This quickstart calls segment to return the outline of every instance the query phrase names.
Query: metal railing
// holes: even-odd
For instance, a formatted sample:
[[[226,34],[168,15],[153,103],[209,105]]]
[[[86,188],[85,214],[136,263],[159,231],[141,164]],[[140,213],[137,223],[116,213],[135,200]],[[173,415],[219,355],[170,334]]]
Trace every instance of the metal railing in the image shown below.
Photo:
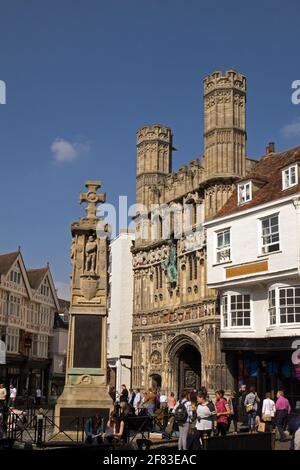
[[[60,446],[82,444],[86,442],[87,432],[86,434],[87,417],[70,417],[67,425],[57,425],[55,416],[49,414],[49,410],[26,409],[20,410],[10,408],[5,410],[2,416],[2,427],[5,438],[22,443],[34,444],[39,447],[50,446]],[[124,418],[125,426],[124,438],[120,440],[116,439],[110,444],[114,447],[125,444],[132,445],[137,438],[149,440],[150,433],[154,431],[162,432],[165,430],[165,426],[161,420],[155,416],[141,415],[129,415]],[[102,430],[104,431],[104,426],[102,421]]]

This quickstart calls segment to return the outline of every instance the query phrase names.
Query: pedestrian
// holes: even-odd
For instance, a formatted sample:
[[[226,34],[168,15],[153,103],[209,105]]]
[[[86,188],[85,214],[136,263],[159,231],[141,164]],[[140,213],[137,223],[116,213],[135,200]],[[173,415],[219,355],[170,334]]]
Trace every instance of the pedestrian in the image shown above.
[[[135,414],[138,414],[139,410],[141,406],[142,398],[139,387],[136,390],[134,399],[133,403],[134,411],[135,409]]]
[[[96,445],[101,443],[102,441],[101,434],[103,434],[103,421],[99,415],[95,415],[92,419],[90,416],[87,420],[85,425],[86,443]]]
[[[237,434],[238,428],[238,404],[237,395],[236,393],[233,389],[230,393],[230,396],[228,400],[228,404],[230,412],[230,414],[228,417],[228,425],[227,432],[228,430],[229,432],[231,423],[233,423],[234,427],[234,434]]]
[[[168,408],[169,412],[172,412],[174,408],[176,405],[176,400],[174,392],[171,392],[168,398]]]
[[[246,396],[247,396],[247,388],[245,384],[241,384],[239,389],[238,398],[238,413],[239,421],[240,421],[245,425],[247,425],[248,421],[247,413],[246,413],[244,404]]]
[[[168,399],[167,395],[163,392],[161,392],[160,395],[159,399],[160,401],[160,408],[165,409],[168,407]]]
[[[296,439],[299,445],[300,443],[300,437],[299,433],[300,427],[300,414],[296,413],[298,414],[291,415],[288,425],[288,431],[289,433],[292,437],[290,446],[290,450],[300,450],[295,448],[295,437],[298,439]],[[298,433],[296,437],[296,435],[297,431]]]
[[[37,407],[39,407],[41,403],[41,400],[42,392],[40,388],[41,387],[37,387],[35,395],[35,402]]]
[[[256,431],[256,414],[257,416],[258,403],[260,403],[260,400],[255,390],[255,387],[251,386],[249,391],[250,392],[246,395],[244,404],[248,419],[248,420],[249,433],[255,433]]]
[[[128,403],[128,399],[129,393],[127,389],[125,384],[122,384],[121,389],[119,402],[121,403],[124,402]]]
[[[5,406],[7,393],[6,389],[3,384],[0,384],[0,411]]]
[[[204,438],[210,436],[212,431],[213,425],[214,413],[210,410],[209,405],[206,394],[203,392],[199,392],[197,395],[196,425],[195,428],[193,442],[193,449],[196,450],[202,449],[204,446]]]
[[[271,398],[271,393],[267,392],[263,401],[262,410],[262,420],[266,425],[266,431],[271,432],[273,427],[273,423],[276,409],[275,408],[275,403]]]
[[[129,390],[129,394],[128,401],[129,405],[133,407],[134,400],[135,396],[135,391],[132,389]]]
[[[223,390],[219,390],[215,392],[216,399],[215,406],[217,417],[217,435],[220,435],[225,436],[226,434],[228,423],[228,417],[230,413],[230,410],[227,401],[224,397],[224,392]]]
[[[14,406],[17,394],[17,390],[12,383],[11,385],[10,383],[10,394],[9,403],[9,407],[13,407]]]
[[[149,389],[148,392],[146,392],[144,396],[144,400],[143,407],[147,410],[147,414],[150,416],[154,416],[154,414],[156,403],[156,396],[155,392],[151,389]]]
[[[195,412],[198,404],[197,399],[197,390],[193,389],[190,393],[189,397],[192,405],[193,410],[195,410]]]
[[[280,438],[280,442],[284,442],[286,441],[284,432],[286,425],[287,417],[291,412],[291,407],[289,401],[284,397],[284,393],[281,389],[277,393],[277,400],[275,405],[276,411],[275,419],[277,428],[279,432]]]
[[[110,389],[109,394],[111,397],[114,404],[116,401],[116,390],[114,386],[113,385]]]
[[[191,403],[188,398],[188,391],[182,391],[180,400],[176,404],[173,410],[174,417],[178,425],[179,430],[178,449],[181,450],[187,450],[187,441],[190,423],[192,418],[193,414]]]

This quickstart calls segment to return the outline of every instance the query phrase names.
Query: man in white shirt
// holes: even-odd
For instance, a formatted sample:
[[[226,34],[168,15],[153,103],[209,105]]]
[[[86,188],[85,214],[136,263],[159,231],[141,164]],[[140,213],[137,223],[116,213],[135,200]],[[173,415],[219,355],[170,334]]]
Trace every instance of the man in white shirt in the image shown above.
[[[36,393],[35,397],[36,401],[36,406],[40,406],[42,393],[41,389],[39,387],[36,389]]]
[[[15,387],[11,384],[10,387],[10,392],[9,407],[13,407],[16,399],[17,391]]]

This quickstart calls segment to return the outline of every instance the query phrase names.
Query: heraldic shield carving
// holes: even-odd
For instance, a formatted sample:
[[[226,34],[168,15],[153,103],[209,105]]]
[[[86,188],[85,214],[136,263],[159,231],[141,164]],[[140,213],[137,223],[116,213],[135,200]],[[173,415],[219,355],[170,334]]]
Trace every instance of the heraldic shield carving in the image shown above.
[[[97,276],[87,275],[83,275],[80,277],[81,291],[85,298],[89,301],[93,299],[96,296],[98,288],[98,281],[99,277]]]

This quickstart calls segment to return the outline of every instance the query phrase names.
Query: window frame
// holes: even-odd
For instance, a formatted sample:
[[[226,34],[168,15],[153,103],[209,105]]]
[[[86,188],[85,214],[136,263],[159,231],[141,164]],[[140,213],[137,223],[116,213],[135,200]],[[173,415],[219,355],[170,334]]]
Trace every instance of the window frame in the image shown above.
[[[268,309],[268,328],[281,327],[294,327],[300,325],[300,321],[286,322],[281,322],[281,313],[280,309],[283,308],[294,308],[292,309],[300,308],[300,301],[297,305],[295,301],[295,303],[288,305],[288,301],[281,307],[280,302],[280,291],[284,290],[291,289],[295,291],[296,289],[300,289],[300,284],[296,285],[284,285],[272,287],[268,290],[268,296],[271,291],[275,292],[275,299],[276,319],[276,323],[270,323],[270,309]],[[288,313],[284,314],[287,316],[292,314],[293,316],[297,315],[297,312],[292,313]],[[296,298],[295,292],[293,298]],[[299,297],[300,299],[300,296],[296,296]]]
[[[238,183],[238,205],[243,205],[251,201],[252,199],[252,181],[250,180],[244,182]],[[248,199],[247,197],[247,186],[249,189]],[[244,201],[243,199],[242,201],[242,197],[245,197]]]
[[[284,191],[293,187],[297,185],[298,183],[298,174],[299,168],[297,163],[294,163],[290,165],[282,170],[282,190]],[[291,170],[294,169],[295,173],[295,181],[294,183],[290,183],[291,177]],[[288,177],[288,183],[287,185],[286,178],[286,173],[288,173],[287,179]]]
[[[259,255],[262,256],[266,256],[277,252],[280,251],[280,227],[279,212],[278,212],[265,216],[259,219]],[[277,217],[277,224],[278,228],[277,232],[272,233],[270,229],[271,229],[272,225],[270,222],[268,227],[270,231],[269,234],[264,234],[263,231],[263,223],[267,220],[274,218],[275,217]],[[278,235],[278,241],[272,241],[268,243],[264,243],[264,238],[268,237],[271,238],[275,236]],[[265,248],[274,246],[278,245],[277,249],[276,249],[272,251],[264,251]]]
[[[225,331],[234,330],[246,330],[253,329],[253,306],[251,293],[246,293],[232,292],[230,293],[226,293],[221,296],[221,326],[222,330],[227,330]],[[236,297],[238,296],[243,296],[242,303],[244,306],[245,301],[244,297],[247,296],[249,297],[249,318],[250,322],[249,325],[232,325],[232,297]],[[225,321],[224,309],[225,303],[227,307],[226,315],[227,313],[227,318]],[[247,310],[242,310],[244,314]],[[226,297],[226,302],[224,301]]]
[[[231,262],[231,227],[227,227],[227,228],[222,229],[215,232],[215,263],[217,264],[221,264]],[[223,241],[224,242],[226,233],[229,233],[229,244],[225,244],[221,247],[219,247],[219,236],[222,235]],[[227,260],[223,259],[219,257],[220,253],[225,252],[229,250],[229,255]]]

